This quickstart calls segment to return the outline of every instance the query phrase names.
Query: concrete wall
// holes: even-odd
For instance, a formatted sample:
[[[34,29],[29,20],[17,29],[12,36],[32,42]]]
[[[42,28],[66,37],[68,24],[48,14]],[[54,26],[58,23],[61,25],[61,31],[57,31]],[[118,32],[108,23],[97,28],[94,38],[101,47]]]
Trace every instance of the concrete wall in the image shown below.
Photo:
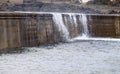
[[[89,28],[90,32],[92,37],[116,37],[114,38],[119,37],[120,31],[119,33],[120,29],[119,27],[120,25],[120,17],[118,16],[114,17],[116,16],[112,16],[102,15],[101,16],[99,15],[97,16],[93,16],[91,17],[92,21],[89,19],[89,25],[90,23]]]
[[[2,13],[1,11],[0,16],[0,50],[12,48],[27,46],[35,46],[49,44],[53,44],[65,41],[62,33],[59,31],[57,26],[53,20],[53,15],[51,14],[41,14],[23,13]],[[88,22],[88,26],[89,34],[91,37],[107,37],[116,38],[120,38],[120,16],[96,15],[87,15]],[[75,14],[77,15],[74,17],[78,20],[76,20],[77,26],[74,22],[76,21],[73,21],[71,22],[70,18],[71,19],[69,15],[65,14],[62,14],[63,19],[64,17],[63,22],[64,22],[66,27],[70,34],[70,38],[73,38],[78,36],[82,34],[82,30],[83,26],[80,21],[80,15]]]
[[[3,17],[2,19],[0,16],[0,49],[7,49],[19,47],[21,46],[20,33],[20,28],[19,25],[20,27],[19,20],[17,19],[13,19],[9,18],[11,19]]]

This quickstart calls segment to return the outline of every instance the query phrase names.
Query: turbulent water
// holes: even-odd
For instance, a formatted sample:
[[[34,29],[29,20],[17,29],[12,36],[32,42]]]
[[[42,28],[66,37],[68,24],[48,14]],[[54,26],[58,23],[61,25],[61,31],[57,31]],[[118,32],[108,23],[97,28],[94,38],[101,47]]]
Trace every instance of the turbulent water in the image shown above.
[[[56,13],[57,14],[53,14],[53,19],[58,29],[62,34],[64,38],[64,40],[68,40],[69,38],[69,32],[63,21],[63,19],[62,14]]]
[[[53,15],[53,19],[56,24],[57,25],[59,30],[63,35],[64,39],[69,40],[96,40],[111,41],[120,41],[120,39],[112,38],[103,38],[99,37],[101,38],[97,37],[98,38],[94,37],[91,37],[90,32],[89,34],[88,24],[89,26],[88,21],[89,20],[91,19],[89,18],[88,18],[86,14],[81,14],[67,13],[66,14],[60,13],[54,13]],[[82,34],[81,32],[77,32],[79,34],[71,38],[70,36],[71,32],[68,27],[72,26],[70,29],[75,29],[77,29],[75,30],[73,31],[75,32],[77,30],[78,30],[79,25],[81,27],[83,27],[79,29],[82,29]],[[72,34],[74,34],[73,32]],[[70,24],[71,23],[73,24]]]
[[[49,14],[53,16],[53,20],[55,24],[57,29],[60,33],[63,38],[64,41],[73,40],[96,40],[111,41],[120,41],[120,39],[110,37],[109,39],[109,37],[103,38],[105,37],[100,37],[100,36],[96,38],[97,37],[93,37],[89,31],[90,26],[89,25],[91,24],[87,24],[90,22],[88,21],[92,21],[91,16],[92,15],[98,16],[98,14],[89,14],[91,15],[87,14],[73,13],[66,13],[50,12],[23,12],[19,11],[19,13],[25,13],[40,14]],[[105,13],[105,16],[118,16],[120,15],[111,15],[107,14],[107,15]],[[99,14],[99,16],[104,16],[103,14]]]
[[[81,14],[83,15],[80,15],[80,20],[82,24],[83,28],[82,36],[80,36],[86,38],[89,37],[88,25],[87,20],[87,16],[85,14]]]
[[[72,26],[73,27],[69,29],[72,29],[74,26],[76,30],[79,24],[79,27],[81,25],[83,27],[82,30],[82,34],[80,34],[78,35],[82,38],[88,38],[89,36],[88,26],[87,21],[88,20],[86,14],[80,14],[78,15],[74,14],[70,13],[66,15],[68,15],[68,18],[67,16],[63,16],[63,14],[61,13],[57,13],[53,14],[53,19],[59,31],[60,32],[61,32],[64,38],[64,39],[69,40],[70,36],[70,33],[68,29],[69,26]],[[78,21],[77,16],[79,16],[79,21],[81,24],[78,23],[77,19]],[[68,26],[66,26],[67,24]],[[69,24],[70,23],[72,24]]]

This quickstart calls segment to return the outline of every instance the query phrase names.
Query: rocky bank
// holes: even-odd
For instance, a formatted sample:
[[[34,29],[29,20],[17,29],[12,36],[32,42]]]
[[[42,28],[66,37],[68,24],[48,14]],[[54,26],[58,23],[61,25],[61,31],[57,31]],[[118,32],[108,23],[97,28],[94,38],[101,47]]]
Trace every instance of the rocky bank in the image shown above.
[[[0,11],[27,11],[42,12],[65,12],[78,13],[82,13],[97,14],[119,14],[120,12],[120,7],[112,6],[103,5],[89,4],[70,4],[64,3],[66,4],[62,3],[46,3],[36,2],[38,3],[24,4],[13,4],[15,5],[9,4],[2,4],[0,7]]]

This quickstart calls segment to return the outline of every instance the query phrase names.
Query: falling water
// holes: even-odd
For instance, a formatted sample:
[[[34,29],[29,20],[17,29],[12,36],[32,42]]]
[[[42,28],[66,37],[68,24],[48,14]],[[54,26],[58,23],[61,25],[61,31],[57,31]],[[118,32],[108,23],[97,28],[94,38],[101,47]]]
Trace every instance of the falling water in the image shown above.
[[[80,4],[81,2],[82,4],[82,0],[78,0]]]
[[[76,15],[73,15],[73,20],[76,26],[78,25]]]
[[[73,13],[69,14],[68,13],[70,20],[70,22],[75,24],[76,28],[78,25],[76,15],[77,14],[71,14]]]
[[[90,35],[88,25],[88,19],[86,14],[78,14],[68,13],[64,13],[64,16],[63,13],[53,13],[53,19],[58,29],[65,41],[67,40],[67,41],[71,40],[69,41],[78,40],[112,40],[110,39],[112,38],[100,38],[96,37],[98,38],[92,37],[90,37]],[[77,37],[72,38],[71,39],[70,34],[73,34],[73,33],[77,34],[75,36]],[[79,31],[79,29],[78,28],[79,26],[82,30],[83,31]],[[116,39],[112,39],[113,41],[116,41]],[[75,31],[77,30],[78,31],[80,32],[77,32]],[[68,29],[72,29],[72,30],[70,30]],[[73,29],[77,29],[75,30],[73,30]],[[72,33],[70,32],[72,31]]]
[[[77,22],[76,14],[72,13],[68,13],[66,14],[70,17],[69,18],[70,23],[75,24],[77,26],[78,25]],[[68,18],[67,16],[63,16],[65,17],[62,19],[64,19],[66,24],[68,24],[68,20],[67,22]]]
[[[64,15],[64,19],[61,13],[54,13],[53,15],[53,19],[59,31],[62,35],[64,38],[64,40],[69,40],[70,36],[69,34],[70,34],[69,30],[68,29],[65,24],[66,24],[70,26],[70,24],[68,24],[67,17],[65,16]],[[68,14],[69,16],[69,21],[70,21],[72,26],[75,27],[76,27],[76,30],[78,25],[81,25],[83,27],[82,30],[82,34],[78,34],[80,35],[80,38],[88,38],[89,36],[88,26],[87,21],[87,16],[84,14],[79,14],[79,18],[80,16],[79,20],[81,23],[82,24],[78,24],[77,19],[77,15],[75,14],[70,13]],[[64,20],[64,21],[63,22],[63,20]],[[64,22],[65,20],[65,23]]]
[[[79,0],[79,2],[86,3],[91,0]]]
[[[56,14],[53,14],[53,20],[55,23],[60,33],[61,32],[62,33],[64,40],[69,40],[69,32],[63,21],[63,19],[62,14],[58,13],[54,13]]]
[[[81,14],[80,17],[80,21],[83,27],[82,34],[82,36],[80,37],[84,38],[88,38],[89,36],[88,26],[87,21],[87,16],[85,14]]]
[[[84,38],[88,38],[89,36],[88,24],[87,19],[88,21],[86,14],[79,14],[80,17],[79,20],[80,21],[83,28],[82,29],[82,33],[81,37]],[[77,20],[77,17],[76,16],[78,15],[74,14],[68,14],[70,19],[70,21],[72,24],[73,22],[76,27],[78,26]]]

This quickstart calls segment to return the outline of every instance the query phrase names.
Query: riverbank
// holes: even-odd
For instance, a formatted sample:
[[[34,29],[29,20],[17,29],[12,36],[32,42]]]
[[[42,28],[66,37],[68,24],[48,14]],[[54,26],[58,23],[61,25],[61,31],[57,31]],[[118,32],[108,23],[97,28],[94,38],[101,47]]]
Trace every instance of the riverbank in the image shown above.
[[[0,11],[27,11],[42,12],[62,12],[66,13],[64,12],[70,13],[68,12],[73,13],[78,13],[93,14],[120,14],[120,7],[114,6],[101,5],[91,4],[80,4],[68,3],[70,4],[66,3],[45,3],[37,2],[39,3],[29,4],[17,4],[9,6],[8,5],[4,5],[0,7]]]
[[[103,14],[120,14],[120,7],[116,6],[103,5],[91,4],[82,4],[79,6],[86,8],[93,9],[94,11],[101,12]]]
[[[58,3],[56,4],[45,4],[41,7],[41,11],[43,11],[50,12],[48,11],[55,12],[53,11],[58,12],[66,12],[81,13],[85,13],[88,14],[86,13],[95,14],[120,14],[120,7],[116,6],[103,5],[93,4],[71,4],[73,3],[69,4],[62,4]]]

